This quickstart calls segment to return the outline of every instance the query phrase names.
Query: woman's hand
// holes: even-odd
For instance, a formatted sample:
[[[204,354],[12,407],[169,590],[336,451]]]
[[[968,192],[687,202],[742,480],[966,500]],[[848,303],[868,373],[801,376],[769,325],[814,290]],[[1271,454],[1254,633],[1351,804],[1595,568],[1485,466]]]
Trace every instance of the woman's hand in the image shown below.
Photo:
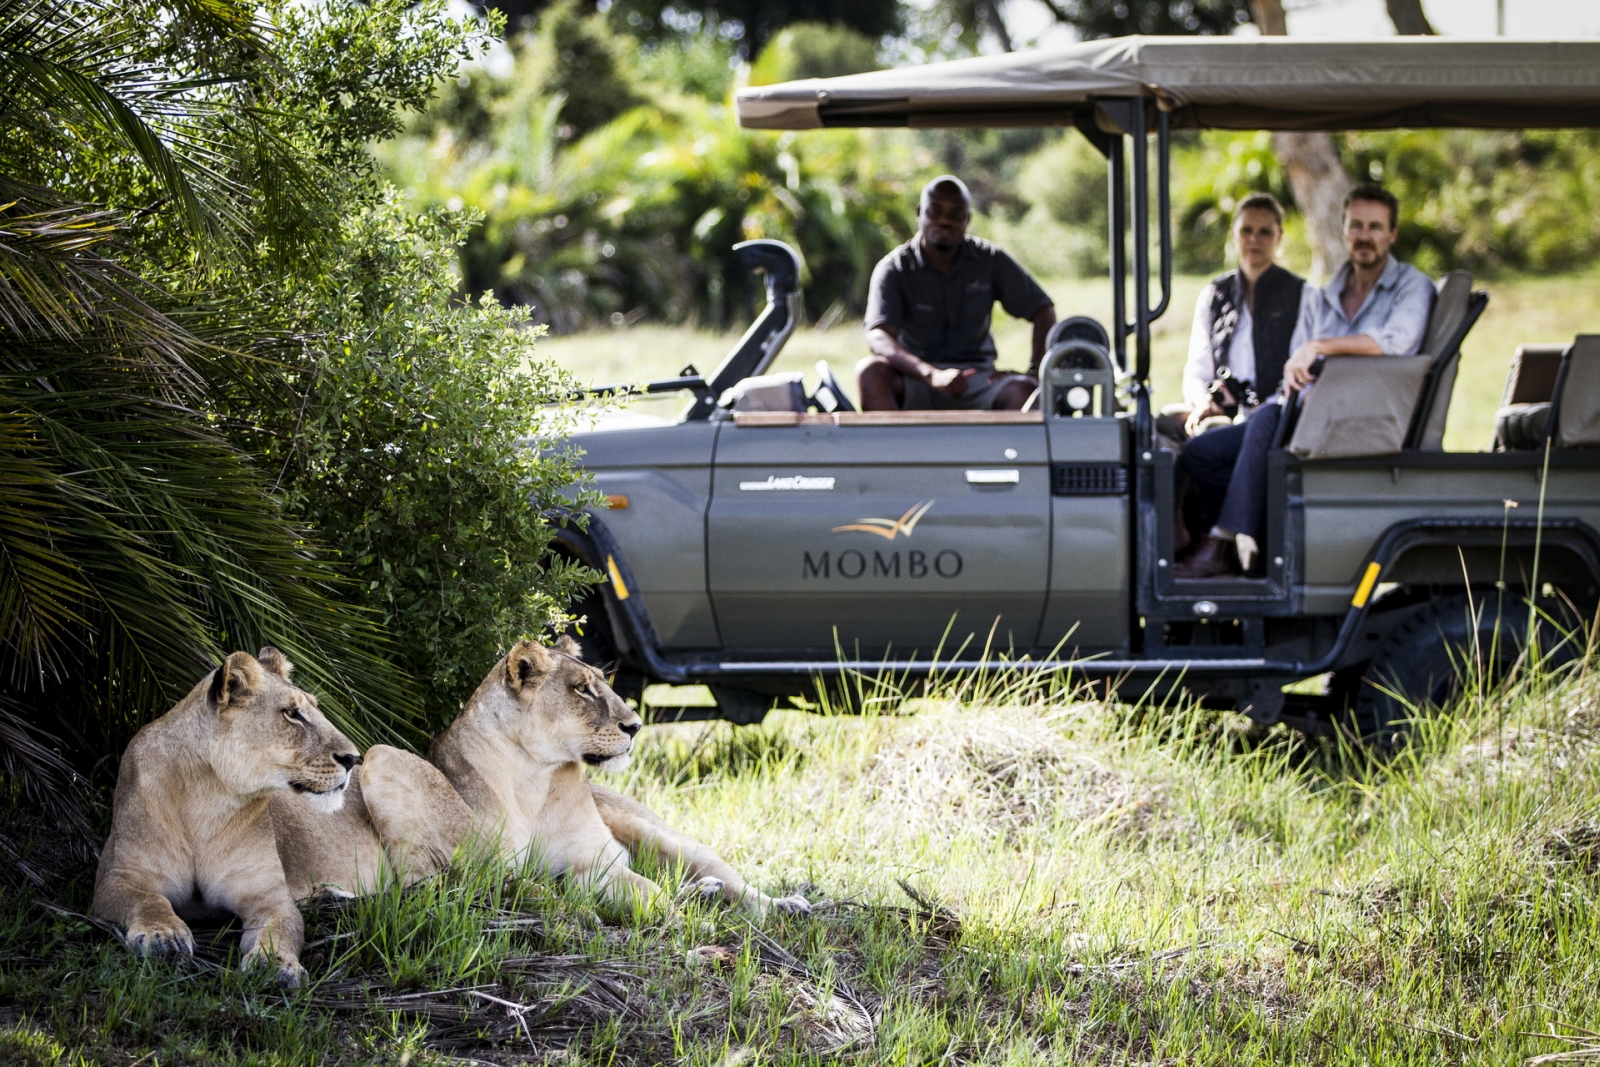
[[[1185,433],[1189,438],[1197,435],[1200,424],[1206,419],[1217,416],[1226,416],[1226,412],[1213,400],[1203,407],[1194,408],[1184,422]]]

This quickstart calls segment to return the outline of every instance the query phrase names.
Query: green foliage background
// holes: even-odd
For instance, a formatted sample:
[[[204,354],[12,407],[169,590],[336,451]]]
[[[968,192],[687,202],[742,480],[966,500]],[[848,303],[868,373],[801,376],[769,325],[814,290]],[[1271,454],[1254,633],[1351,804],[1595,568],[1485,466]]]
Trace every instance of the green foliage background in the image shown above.
[[[561,500],[573,474],[567,460],[541,455],[535,429],[545,402],[566,395],[567,383],[534,361],[526,315],[454,301],[456,248],[465,220],[411,216],[395,207],[368,146],[400,130],[404,110],[420,108],[463,58],[483,52],[494,27],[447,15],[444,3],[144,0],[111,6],[72,0],[0,0],[0,290],[0,772],[10,786],[61,782],[60,767],[27,739],[59,735],[80,768],[89,769],[190,688],[229,650],[281,646],[331,714],[356,740],[421,739],[448,716],[506,642],[544,627],[585,575],[543,563],[551,532],[540,512]]]
[[[511,43],[500,75],[480,68],[448,86],[439,104],[383,149],[382,157],[414,205],[475,206],[486,221],[468,236],[463,256],[463,292],[531,306],[558,332],[645,319],[729,327],[754,312],[759,293],[728,252],[735,241],[763,235],[792,242],[806,262],[805,294],[810,314],[861,309],[872,263],[913,231],[913,199],[924,180],[947,170],[963,175],[977,196],[976,231],[999,241],[1039,274],[1089,276],[1107,268],[1104,160],[1077,133],[1057,130],[956,131],[830,130],[791,135],[738,129],[732,117],[731,92],[736,85],[867,70],[887,47],[842,26],[794,25],[779,32],[747,68],[736,69],[737,50],[712,32],[641,41],[566,0]],[[1594,203],[1600,188],[1600,142],[1592,132],[1397,131],[1344,134],[1337,139],[1349,173],[1386,182],[1403,199],[1402,255],[1433,274],[1464,266],[1481,276],[1569,270],[1593,259],[1600,246]],[[1181,132],[1174,136],[1174,221],[1180,270],[1221,271],[1232,205],[1251,191],[1270,190],[1291,208],[1285,261],[1302,268],[1310,262],[1302,225],[1268,133]],[[1243,4],[1138,6],[1137,18],[1200,19],[1182,32],[1217,32],[1237,23]],[[1089,37],[1121,18],[1112,5],[1066,5]]]
[[[513,635],[536,633],[548,619],[559,618],[589,574],[565,557],[548,556],[548,510],[573,503],[567,492],[579,476],[569,453],[555,448],[570,420],[541,406],[572,387],[562,374],[529,356],[532,337],[524,317],[487,299],[469,308],[454,304],[456,247],[473,217],[443,214],[412,217],[389,195],[345,220],[341,255],[320,275],[286,284],[283,302],[306,333],[289,385],[306,398],[301,408],[266,410],[260,454],[264,467],[278,472],[285,506],[317,530],[353,579],[359,603],[377,609],[405,668],[418,680],[427,723],[436,729],[449,721]]]

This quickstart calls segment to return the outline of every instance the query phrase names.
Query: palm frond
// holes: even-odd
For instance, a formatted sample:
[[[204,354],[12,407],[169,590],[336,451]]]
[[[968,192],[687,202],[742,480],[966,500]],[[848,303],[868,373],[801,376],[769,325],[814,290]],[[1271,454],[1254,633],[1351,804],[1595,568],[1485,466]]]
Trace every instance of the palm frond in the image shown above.
[[[165,55],[155,47],[152,27],[162,24],[154,4],[145,23],[116,6],[72,0],[0,0],[0,167],[14,173],[31,161],[12,152],[36,152],[48,145],[69,156],[93,145],[138,162],[192,236],[205,239],[196,247],[206,255],[249,240],[256,212],[288,197],[302,197],[305,204],[322,204],[327,194],[314,165],[273,129],[273,117],[254,103],[263,94],[257,81],[277,70],[266,28],[247,6],[227,0],[170,0]],[[181,33],[196,58],[190,70],[173,68],[171,36]],[[291,222],[307,213],[276,209],[275,216]],[[217,59],[227,54],[249,57],[230,64]],[[276,179],[268,185],[253,180],[264,173]]]

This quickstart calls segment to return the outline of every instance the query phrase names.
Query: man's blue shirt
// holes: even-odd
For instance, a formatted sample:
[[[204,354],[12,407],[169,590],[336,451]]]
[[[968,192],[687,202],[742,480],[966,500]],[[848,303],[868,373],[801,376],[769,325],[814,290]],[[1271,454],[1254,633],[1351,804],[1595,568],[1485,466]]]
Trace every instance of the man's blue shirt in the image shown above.
[[[1385,355],[1417,355],[1425,336],[1435,293],[1431,280],[1417,268],[1401,262],[1391,255],[1383,274],[1353,318],[1345,316],[1341,299],[1352,269],[1347,261],[1322,288],[1304,286],[1298,320],[1290,345],[1291,354],[1307,341],[1363,334],[1372,338]]]

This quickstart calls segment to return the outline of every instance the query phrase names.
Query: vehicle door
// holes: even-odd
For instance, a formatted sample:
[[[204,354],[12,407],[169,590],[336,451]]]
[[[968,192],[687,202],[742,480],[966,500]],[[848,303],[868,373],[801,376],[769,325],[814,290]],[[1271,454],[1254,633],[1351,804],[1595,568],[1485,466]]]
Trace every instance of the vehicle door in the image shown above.
[[[995,653],[1031,650],[1037,639],[1049,579],[1050,474],[1043,420],[1035,413],[902,412],[823,415],[741,413],[718,434],[706,547],[711,596],[724,648],[800,652],[823,656],[933,656],[975,656],[992,637]]]

